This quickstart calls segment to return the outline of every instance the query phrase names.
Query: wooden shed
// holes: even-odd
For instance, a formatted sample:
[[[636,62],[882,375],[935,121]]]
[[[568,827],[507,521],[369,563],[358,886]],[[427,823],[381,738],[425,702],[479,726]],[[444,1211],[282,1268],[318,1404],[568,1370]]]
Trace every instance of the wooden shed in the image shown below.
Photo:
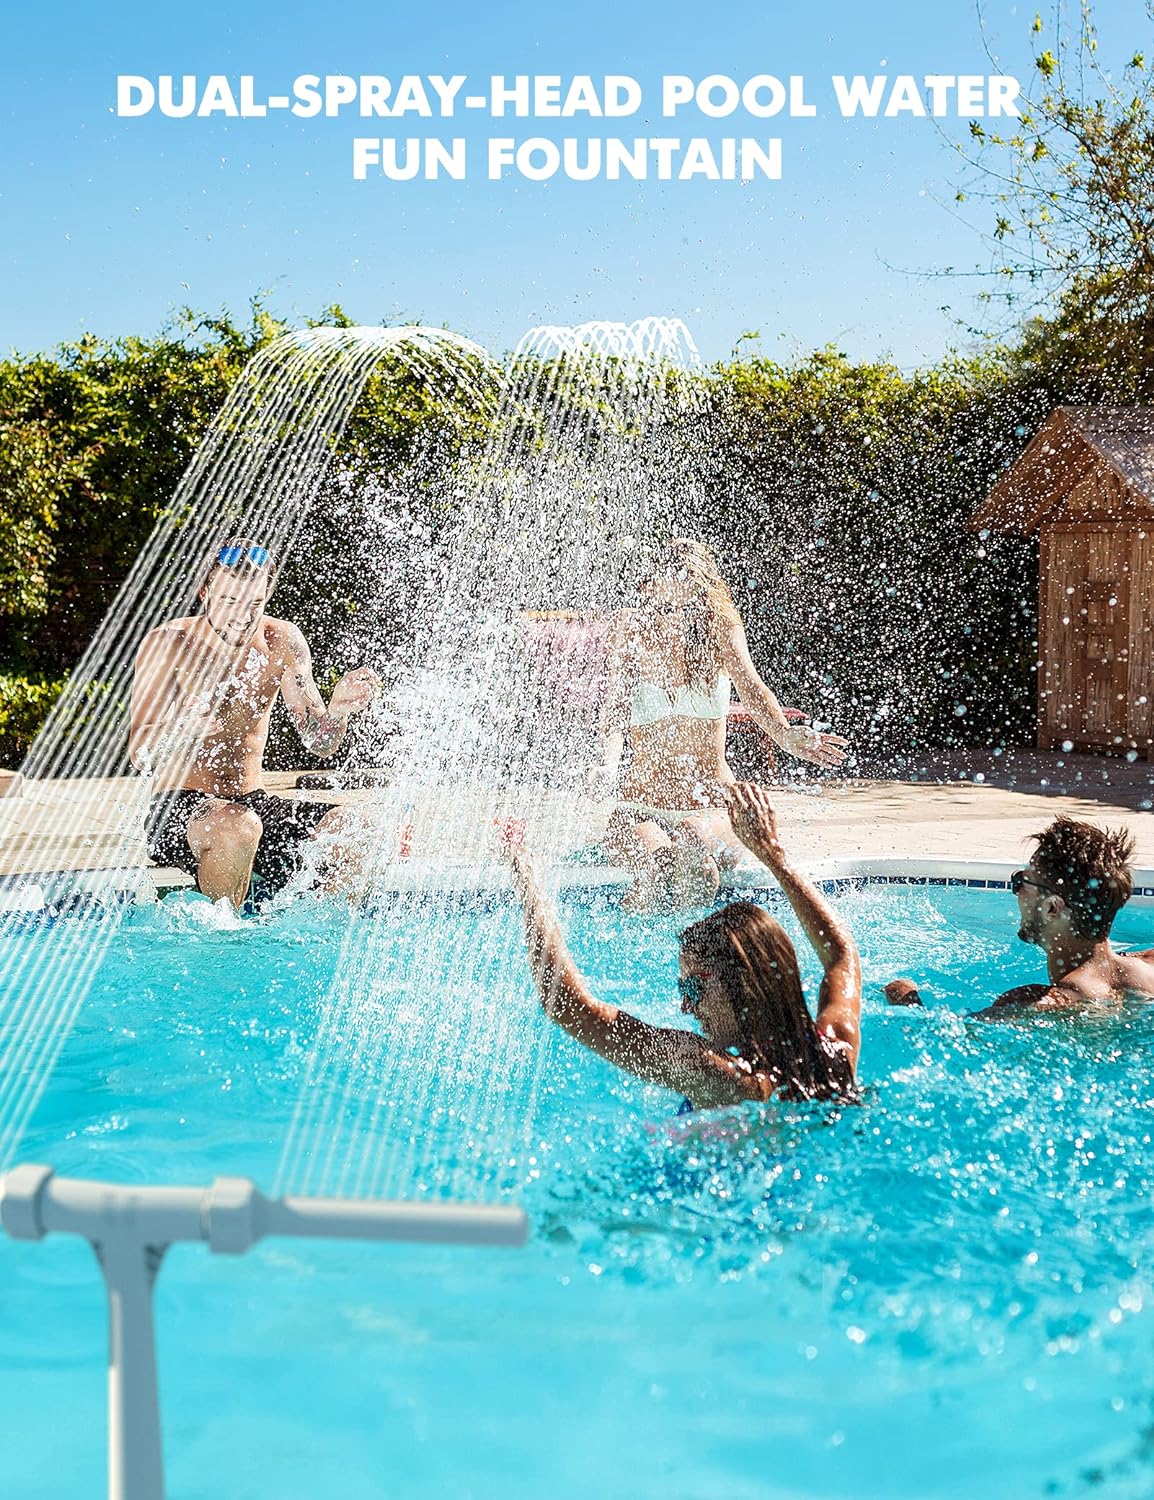
[[[1118,754],[1133,750],[1154,757],[1154,408],[1061,407],[1054,411],[1017,460],[998,481],[970,521],[971,529],[1040,534],[1038,745],[1044,749],[1068,745],[1076,749]]]

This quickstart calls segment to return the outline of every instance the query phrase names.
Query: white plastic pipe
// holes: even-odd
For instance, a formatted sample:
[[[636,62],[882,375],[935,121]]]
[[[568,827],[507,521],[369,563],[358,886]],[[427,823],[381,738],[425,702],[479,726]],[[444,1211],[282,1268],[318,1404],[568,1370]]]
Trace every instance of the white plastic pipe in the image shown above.
[[[241,1253],[266,1235],[387,1240],[507,1247],[523,1246],[528,1237],[528,1220],[520,1208],[303,1198],[268,1199],[246,1178],[218,1178],[209,1189],[150,1187],[57,1178],[51,1167],[25,1164],[0,1177],[0,1225],[15,1238],[36,1241],[48,1233],[74,1233],[89,1240],[102,1267],[109,1304],[109,1500],[164,1500],[164,1480],[152,1292],[165,1249],[175,1241],[205,1240],[216,1253]]]

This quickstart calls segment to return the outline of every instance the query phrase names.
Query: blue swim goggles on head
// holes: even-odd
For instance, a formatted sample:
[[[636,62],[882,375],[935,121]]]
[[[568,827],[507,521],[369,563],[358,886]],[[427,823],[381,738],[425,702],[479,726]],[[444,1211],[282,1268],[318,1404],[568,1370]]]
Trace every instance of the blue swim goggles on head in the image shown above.
[[[221,566],[232,567],[246,561],[259,568],[265,565],[269,561],[270,553],[268,547],[258,546],[247,546],[228,545],[220,547],[216,559]]]

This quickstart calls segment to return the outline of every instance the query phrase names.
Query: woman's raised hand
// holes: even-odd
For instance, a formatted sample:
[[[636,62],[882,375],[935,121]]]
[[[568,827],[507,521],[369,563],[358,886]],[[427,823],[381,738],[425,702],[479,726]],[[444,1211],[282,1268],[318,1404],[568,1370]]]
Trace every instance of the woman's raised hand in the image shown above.
[[[516,870],[530,867],[530,855],[525,843],[526,831],[526,819],[508,816],[494,818],[495,839],[499,855],[511,864]]]
[[[845,762],[850,742],[841,736],[818,731],[809,725],[793,725],[781,742],[782,747],[798,758],[826,767],[837,767]]]
[[[776,815],[768,791],[756,783],[736,783],[721,788],[734,832],[744,845],[767,864],[783,853],[778,833]]]

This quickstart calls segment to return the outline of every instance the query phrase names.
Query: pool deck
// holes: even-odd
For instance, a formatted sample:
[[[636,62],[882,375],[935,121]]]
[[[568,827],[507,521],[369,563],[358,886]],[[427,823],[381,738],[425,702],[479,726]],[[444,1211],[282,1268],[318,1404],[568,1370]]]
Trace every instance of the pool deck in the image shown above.
[[[926,762],[900,773],[901,777],[866,776],[781,785],[776,796],[783,832],[791,848],[804,859],[873,858],[1022,861],[1027,854],[1027,838],[1059,813],[1130,828],[1136,840],[1136,865],[1154,870],[1154,764],[1110,758],[1017,750],[999,759],[986,752]],[[35,873],[145,867],[148,863],[140,838],[122,831],[138,822],[141,786],[133,777],[88,781],[16,783],[0,801],[0,876],[6,883]],[[426,814],[444,830],[452,825],[451,798],[430,791],[427,807],[414,810],[418,833],[413,853],[419,857],[419,830]],[[571,814],[571,799],[561,793],[541,798],[538,807]],[[298,772],[269,774],[269,790],[290,792]],[[181,875],[153,871],[160,887],[188,883]],[[315,793],[325,800],[351,800],[356,794]],[[595,838],[599,819],[591,810],[588,833]]]
[[[932,761],[911,771],[911,779],[865,778],[827,783],[816,796],[813,792],[785,794],[779,799],[785,834],[801,856],[825,859],[837,856],[969,859],[1021,862],[1028,856],[1028,838],[1060,813],[1094,822],[1129,827],[1136,841],[1136,866],[1154,869],[1154,765],[1112,758],[1019,751],[998,759],[987,752]]]

